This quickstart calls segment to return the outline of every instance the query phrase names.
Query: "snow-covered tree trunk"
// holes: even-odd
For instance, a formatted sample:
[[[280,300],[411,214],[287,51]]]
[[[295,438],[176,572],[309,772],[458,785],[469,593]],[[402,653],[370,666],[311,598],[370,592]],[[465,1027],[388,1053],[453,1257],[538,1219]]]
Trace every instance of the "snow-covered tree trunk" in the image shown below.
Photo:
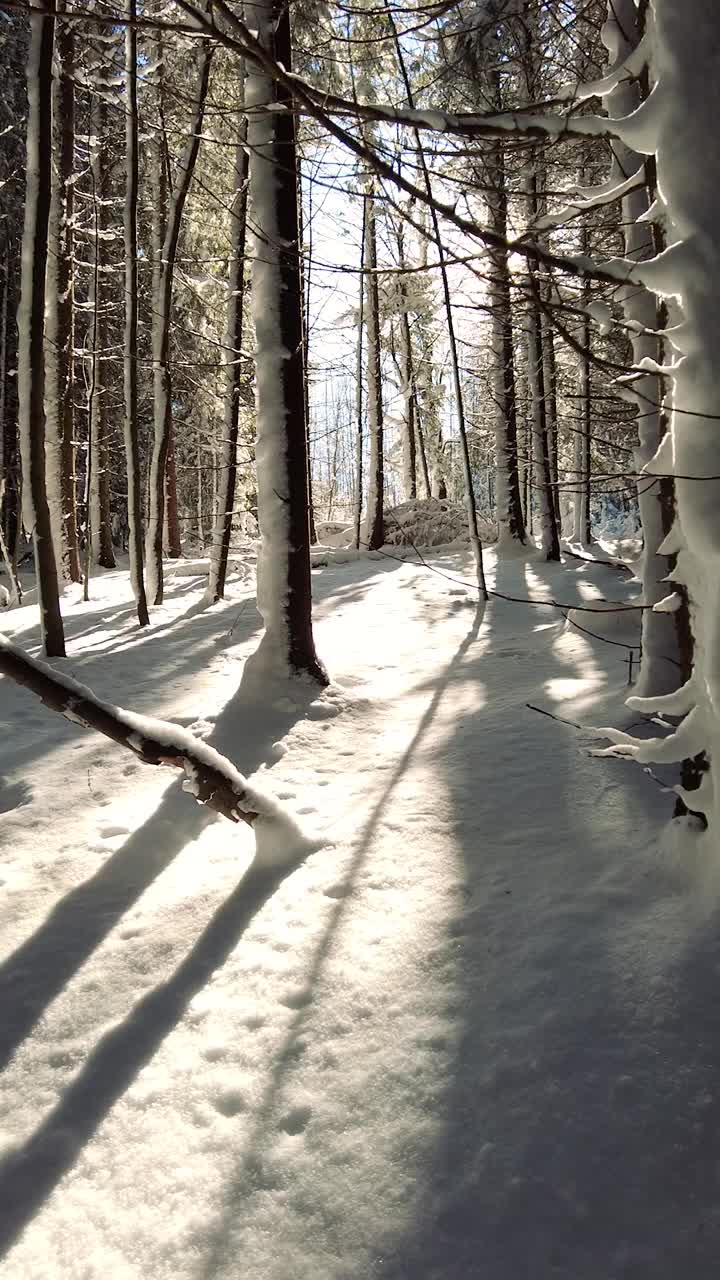
[[[256,457],[261,547],[258,570],[258,606],[266,628],[259,649],[250,661],[256,669],[278,677],[306,673],[322,684],[328,680],[315,652],[312,624],[312,599],[308,504],[308,482],[302,307],[298,207],[296,125],[288,95],[260,66],[250,64],[246,88],[253,239],[252,276],[252,310],[256,339],[257,440]],[[262,45],[290,72],[292,59],[288,9],[271,0],[257,0],[252,19]]]
[[[165,517],[165,480],[172,425],[172,405],[170,359],[170,328],[175,261],[182,216],[198,153],[206,103],[213,47],[208,40],[202,40],[199,47],[192,114],[187,144],[178,165],[172,195],[169,203],[164,237],[155,272],[154,308],[152,332],[154,441],[150,473],[150,504],[146,543],[146,575],[148,596],[152,604],[161,604],[163,599],[163,540]]]
[[[633,271],[633,280],[665,297],[681,299],[683,323],[668,334],[676,353],[671,368],[670,425],[646,471],[656,476],[674,476],[677,512],[673,527],[658,549],[661,555],[677,555],[673,578],[687,587],[694,644],[693,674],[678,691],[629,699],[631,707],[685,718],[668,737],[639,741],[616,731],[605,731],[615,743],[610,752],[632,755],[640,761],[679,762],[706,752],[698,789],[680,794],[690,810],[704,815],[710,827],[708,852],[717,857],[720,822],[720,781],[716,776],[720,753],[720,480],[719,408],[717,352],[720,348],[720,155],[716,143],[716,112],[708,103],[708,86],[715,104],[720,50],[720,28],[713,0],[653,0],[653,57],[651,69],[657,85],[650,99],[630,123],[618,126],[627,143],[645,154],[656,153],[660,209],[675,232],[673,245]],[[676,608],[680,597],[671,595],[661,612]]]
[[[53,164],[46,291],[46,459],[48,498],[51,515],[56,562],[67,579],[79,583],[81,575],[76,512],[74,426],[74,189],[73,185],[75,96],[74,85],[74,23],[59,21],[56,32],[56,65],[52,95],[53,133]],[[62,0],[55,7],[60,16],[71,7]]]
[[[229,287],[224,357],[226,364],[223,439],[220,482],[213,535],[207,596],[212,603],[223,598],[236,497],[237,469],[237,452],[241,383],[242,338],[244,307],[244,280],[247,215],[248,165],[247,138],[247,121],[243,116],[235,159],[235,191],[231,214]],[[238,73],[244,85],[245,71],[244,65],[239,68]]]
[[[378,282],[377,271],[377,244],[374,195],[369,190],[365,197],[366,213],[365,281],[366,285],[365,311],[367,356],[367,413],[369,445],[367,505],[360,545],[372,551],[384,545],[384,435]]]
[[[108,286],[106,241],[109,230],[109,158],[107,152],[107,110],[101,91],[93,95],[91,118],[92,141],[90,158],[93,198],[93,270],[88,304],[94,309],[92,330],[89,460],[89,523],[93,562],[105,568],[115,568],[115,559],[111,533],[111,520],[109,474],[109,447],[108,390],[105,383],[108,341]]]
[[[46,485],[44,386],[45,370],[44,341],[45,290],[51,186],[51,107],[54,16],[54,0],[38,0],[30,16],[30,43],[27,68],[28,115],[27,122],[25,216],[22,251],[21,296],[18,318],[19,344],[19,421],[23,479],[23,523],[33,538],[43,640],[48,656],[65,656],[64,635],[59,600],[58,579]]]
[[[621,296],[625,320],[629,322],[633,364],[639,368],[647,360],[649,368],[632,382],[632,393],[637,406],[638,443],[635,452],[635,465],[639,472],[653,456],[666,429],[662,407],[663,383],[653,368],[661,353],[655,333],[658,327],[658,307],[655,293],[632,286],[624,289]],[[654,256],[652,228],[646,217],[654,193],[649,193],[643,157],[623,142],[614,145],[611,178],[619,183],[637,173],[639,183],[623,196],[621,204],[626,258],[637,262]],[[671,572],[672,560],[658,551],[667,531],[663,507],[664,495],[658,482],[642,478],[637,488],[644,547],[638,571],[644,603],[654,605],[668,595],[667,577]],[[667,613],[647,610],[642,617],[642,659],[637,691],[648,696],[668,692],[678,687],[679,653],[674,619]],[[641,39],[635,0],[610,0],[603,38],[612,63],[626,59]],[[627,116],[638,107],[643,95],[638,81],[626,77],[604,99],[604,105],[611,117]]]
[[[143,567],[142,514],[138,434],[138,277],[137,252],[138,162],[137,39],[135,24],[137,16],[137,0],[127,0],[125,42],[125,64],[126,98],[124,235],[125,239],[125,313],[123,378],[125,414],[124,421],[124,439],[127,477],[128,539],[131,584],[137,607],[139,626],[149,624]]]

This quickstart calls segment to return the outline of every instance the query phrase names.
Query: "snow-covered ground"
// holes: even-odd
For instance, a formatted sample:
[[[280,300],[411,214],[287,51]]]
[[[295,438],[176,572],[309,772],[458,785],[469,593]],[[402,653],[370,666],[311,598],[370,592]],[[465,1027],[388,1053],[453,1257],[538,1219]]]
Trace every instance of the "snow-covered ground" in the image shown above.
[[[0,802],[1,959],[0,964],[0,1239],[6,1280],[469,1280],[671,1280],[715,1277],[720,1236],[717,1151],[720,937],[708,879],[670,869],[657,844],[671,802],[637,765],[589,757],[595,738],[526,709],[528,701],[579,723],[625,725],[626,651],[569,629],[556,611],[495,600],[482,616],[456,577],[472,580],[467,554],[460,550],[431,553],[430,568],[375,556],[317,570],[317,646],[335,682],[326,694],[245,689],[242,663],[259,638],[251,581],[234,578],[227,603],[201,611],[201,580],[169,573],[168,600],[147,635],[136,630],[124,573],[97,579],[90,605],[68,605],[69,670],[103,698],[193,727],[276,794],[325,844],[285,877],[252,868],[253,834],[210,815],[166,775],[49,712],[28,693],[3,679]],[[621,573],[570,559],[564,569],[519,559],[499,566],[496,585],[509,594],[583,602],[632,590]],[[5,632],[38,653],[36,614],[30,606],[2,617]]]

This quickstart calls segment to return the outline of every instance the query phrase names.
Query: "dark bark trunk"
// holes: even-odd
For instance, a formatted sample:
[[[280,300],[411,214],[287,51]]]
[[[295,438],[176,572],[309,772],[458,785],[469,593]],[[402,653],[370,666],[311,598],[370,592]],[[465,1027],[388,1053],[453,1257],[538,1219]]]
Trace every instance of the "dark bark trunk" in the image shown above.
[[[42,632],[46,654],[52,656],[65,656],[64,634],[58,592],[58,580],[46,486],[45,447],[44,366],[45,283],[51,191],[51,108],[54,8],[53,0],[40,0],[30,18],[31,32],[27,74],[28,106],[25,223],[24,227],[19,322],[19,392],[24,495],[23,500],[24,523],[33,536]]]
[[[126,110],[126,182],[124,216],[125,258],[124,402],[125,406],[124,435],[127,481],[128,525],[128,543],[131,582],[140,626],[148,625],[149,621],[144,581],[142,529],[142,508],[138,434],[138,278],[137,255],[138,157],[137,78],[137,36],[134,24],[137,16],[137,0],[127,0],[128,25],[125,34]]]
[[[255,237],[252,298],[257,350],[257,463],[259,519],[263,543],[260,560],[258,602],[266,627],[261,647],[275,672],[306,673],[320,683],[327,684],[327,676],[317,657],[313,637],[303,327],[303,305],[299,238],[296,124],[288,93],[255,65],[248,80],[250,184],[254,214]],[[289,11],[272,0],[260,0],[254,10],[262,44],[289,72],[292,63]],[[276,103],[285,109],[272,110]]]
[[[237,450],[241,380],[241,359],[244,301],[244,277],[246,245],[248,180],[247,121],[243,116],[238,145],[235,155],[235,190],[231,218],[231,256],[228,285],[229,289],[224,359],[228,362],[225,393],[223,442],[217,509],[211,554],[211,566],[207,596],[214,603],[224,596],[235,499],[237,472]],[[239,73],[244,81],[244,64]]]
[[[150,481],[150,510],[146,542],[147,580],[148,594],[152,603],[161,604],[163,599],[163,539],[165,516],[165,480],[172,425],[172,401],[170,359],[170,327],[175,260],[183,211],[198,153],[206,103],[212,52],[210,42],[202,41],[198,55],[197,79],[187,145],[180,161],[168,210],[167,222],[159,259],[156,263],[153,332],[154,403],[154,441]]]
[[[367,335],[367,393],[369,444],[367,505],[361,545],[370,550],[376,550],[384,543],[384,440],[378,279],[377,274],[377,250],[374,197],[369,193],[365,198],[366,212],[366,246],[365,253],[366,277],[366,295],[365,304]]]
[[[91,124],[95,139],[91,156],[91,167],[94,213],[94,270],[90,304],[94,306],[92,361],[93,367],[90,406],[90,533],[93,562],[105,568],[115,568],[115,559],[111,533],[109,446],[108,390],[104,384],[108,344],[108,287],[106,237],[109,220],[108,206],[110,197],[109,160],[107,149],[107,108],[102,96],[95,94],[91,114]]]
[[[47,401],[47,454],[48,484],[57,563],[66,579],[76,582],[82,581],[77,522],[74,432],[74,196],[75,90],[74,28],[72,22],[59,22],[56,32],[57,74],[53,84],[53,113],[54,157],[51,222],[52,246],[48,262],[46,326],[49,341]],[[63,0],[56,5],[58,14],[69,7]]]

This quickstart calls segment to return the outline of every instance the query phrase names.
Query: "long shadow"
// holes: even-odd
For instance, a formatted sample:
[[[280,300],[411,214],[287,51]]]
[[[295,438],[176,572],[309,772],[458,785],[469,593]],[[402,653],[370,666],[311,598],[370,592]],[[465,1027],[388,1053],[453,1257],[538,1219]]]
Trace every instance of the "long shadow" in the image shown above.
[[[80,1149],[183,1012],[190,998],[232,949],[252,917],[278,886],[284,875],[264,873],[251,868],[233,894],[219,910],[173,978],[142,999],[124,1023],[102,1040],[60,1102],[25,1145],[0,1167],[0,1248],[7,1250],[75,1160]],[[35,932],[0,967],[0,1070],[4,1066],[50,1005],[124,915],[189,842],[194,841],[213,816],[189,799],[178,781],[169,787],[155,812],[91,877],[64,897]],[[272,706],[263,705],[259,717],[257,692],[245,678],[219,716],[209,741],[248,775],[275,757],[268,749],[302,717],[319,691],[309,682],[294,682]],[[325,594],[325,607],[331,606],[332,592]],[[163,636],[164,663],[168,638]],[[182,639],[186,646],[188,621]]]
[[[490,699],[482,713],[493,750],[477,752],[478,725],[458,723],[437,764],[455,801],[464,878],[470,891],[456,960],[453,1002],[460,1012],[452,1061],[436,1104],[443,1134],[417,1174],[420,1193],[411,1224],[379,1249],[371,1274],[384,1280],[644,1280],[676,1280],[682,1273],[709,1280],[716,1274],[720,1233],[720,1172],[718,1167],[720,1012],[714,990],[720,959],[718,910],[701,926],[688,904],[632,838],[657,824],[657,794],[649,781],[627,788],[624,779],[578,754],[571,730],[539,720],[528,743]],[[500,688],[508,653],[500,645],[477,660],[465,655],[465,675]],[[514,695],[537,696],[537,656],[529,633],[525,653],[512,654]],[[538,758],[553,757],[553,793]],[[502,586],[518,588],[517,573],[498,570]],[[509,630],[518,605],[503,614]],[[626,852],[616,846],[625,831]]]
[[[235,890],[218,909],[191,950],[170,979],[156,987],[136,1004],[127,1018],[99,1041],[74,1081],[21,1150],[0,1161],[0,1256],[4,1256],[67,1171],[72,1167],[83,1145],[90,1139],[114,1105],[181,1018],[191,1000],[232,951],[257,912],[262,908],[289,872],[261,870],[251,866]]]
[[[308,991],[314,991],[318,985],[350,900],[349,896],[371,849],[373,839],[390,799],[411,766],[423,741],[431,727],[447,690],[477,638],[484,614],[483,608],[477,608],[471,627],[451,660],[432,686],[433,692],[411,741],[397,762],[387,783],[373,806],[356,844],[341,884],[342,888],[315,951],[306,984]],[[270,1140],[271,1120],[286,1077],[296,1059],[293,1049],[307,1017],[307,1006],[298,1010],[276,1055],[263,1098],[258,1107],[237,1174],[225,1194],[225,1208],[212,1233],[212,1238],[203,1269],[204,1280],[212,1280],[217,1274],[229,1230],[236,1227],[242,1216],[242,1193],[247,1173],[251,1173]]]

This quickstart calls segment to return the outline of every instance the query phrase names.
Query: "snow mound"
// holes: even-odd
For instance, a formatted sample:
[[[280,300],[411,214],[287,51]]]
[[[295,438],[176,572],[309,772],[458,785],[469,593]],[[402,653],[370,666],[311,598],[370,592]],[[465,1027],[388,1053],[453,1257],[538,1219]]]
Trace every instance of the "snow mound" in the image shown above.
[[[463,508],[446,499],[431,498],[409,500],[385,512],[385,545],[392,546],[412,545],[425,548],[439,546],[466,540],[467,536],[467,515]],[[478,521],[480,538],[486,543],[495,541],[496,533],[494,523],[479,517]]]
[[[641,611],[632,600],[624,601],[594,600],[588,603],[592,611],[580,609],[569,609],[567,616],[567,623],[572,630],[572,623],[600,638],[612,639],[632,646],[637,642],[640,632]]]

